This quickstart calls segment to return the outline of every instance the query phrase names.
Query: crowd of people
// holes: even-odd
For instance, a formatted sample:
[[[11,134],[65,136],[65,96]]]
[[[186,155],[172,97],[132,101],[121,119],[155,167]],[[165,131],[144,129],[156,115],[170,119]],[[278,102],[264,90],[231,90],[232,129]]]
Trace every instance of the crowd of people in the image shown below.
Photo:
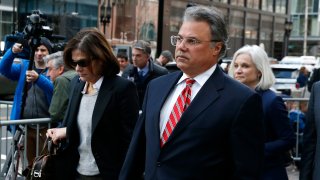
[[[56,179],[124,180],[183,179],[227,179],[288,180],[286,168],[289,153],[295,145],[295,135],[289,120],[288,110],[282,98],[270,88],[276,81],[269,64],[268,56],[264,49],[256,45],[246,45],[236,51],[227,71],[222,70],[218,63],[227,51],[228,35],[225,19],[221,12],[213,7],[193,6],[187,8],[178,34],[170,37],[171,44],[175,47],[174,57],[169,50],[164,50],[158,58],[154,60],[151,55],[151,45],[148,41],[138,40],[132,43],[132,63],[126,53],[113,54],[112,47],[101,32],[95,28],[85,28],[69,40],[63,51],[52,53],[52,46],[49,40],[43,37],[35,47],[30,60],[23,58],[19,64],[13,63],[14,59],[25,47],[17,42],[5,54],[0,63],[0,73],[14,81],[18,81],[11,116],[11,120],[50,117],[53,125],[49,128],[44,125],[40,127],[40,137],[39,151],[47,137],[51,137],[55,144],[61,144],[59,155],[64,161],[60,163],[56,173]],[[320,119],[320,114],[316,109],[320,107],[319,93],[320,83],[315,83],[311,89],[311,96],[306,115],[300,176],[302,180],[320,179],[318,126]],[[34,125],[28,125],[27,138],[27,158],[30,166],[36,154],[36,131]],[[300,87],[307,86],[306,72],[302,70],[298,80]],[[165,67],[167,63],[175,61],[180,71],[170,72]],[[16,127],[12,126],[10,130],[14,133]]]

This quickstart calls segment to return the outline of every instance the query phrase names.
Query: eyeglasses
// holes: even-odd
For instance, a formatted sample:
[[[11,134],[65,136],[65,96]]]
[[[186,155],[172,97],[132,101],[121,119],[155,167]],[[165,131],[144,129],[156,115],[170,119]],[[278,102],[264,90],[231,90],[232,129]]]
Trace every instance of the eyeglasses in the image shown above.
[[[176,46],[180,44],[184,41],[184,44],[186,47],[195,46],[204,42],[220,42],[220,40],[215,40],[205,41],[201,41],[195,38],[191,37],[187,37],[175,36],[171,36],[171,44],[174,46]]]
[[[71,66],[76,67],[77,65],[81,67],[86,67],[90,65],[90,61],[86,60],[82,59],[84,60],[73,61],[71,62]]]

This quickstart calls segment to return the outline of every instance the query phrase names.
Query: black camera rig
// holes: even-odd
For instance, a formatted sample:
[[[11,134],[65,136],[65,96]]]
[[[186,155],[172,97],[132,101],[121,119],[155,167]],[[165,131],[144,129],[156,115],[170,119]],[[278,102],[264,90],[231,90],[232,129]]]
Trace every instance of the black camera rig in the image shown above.
[[[63,50],[66,44],[66,37],[61,35],[54,35],[53,33],[53,29],[47,25],[47,16],[44,14],[39,10],[33,10],[31,14],[32,15],[27,16],[27,20],[26,25],[23,30],[23,32],[14,32],[11,34],[5,35],[5,45],[3,54],[10,48],[11,48],[14,43],[18,42],[22,44],[23,44],[24,50],[21,54],[20,52],[18,56],[19,57],[27,59],[31,56],[30,52],[33,48],[37,47],[40,43],[41,37],[44,37],[48,39],[52,42],[52,51],[54,52]],[[61,41],[63,42],[58,42]]]
[[[37,39],[41,37],[45,37],[49,39],[52,35],[53,31],[48,25],[47,27],[47,17],[39,10],[33,10],[31,15],[26,17],[28,18],[27,23],[24,29],[25,39],[35,38]]]

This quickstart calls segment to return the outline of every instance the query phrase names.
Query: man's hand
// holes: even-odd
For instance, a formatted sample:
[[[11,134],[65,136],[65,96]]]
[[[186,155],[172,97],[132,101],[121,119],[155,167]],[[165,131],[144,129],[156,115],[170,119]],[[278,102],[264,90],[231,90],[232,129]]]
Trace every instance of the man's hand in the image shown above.
[[[31,71],[29,70],[27,71],[26,72],[26,81],[30,83],[31,82],[35,82],[39,77],[39,75],[36,71],[32,70]]]
[[[22,44],[18,43],[15,43],[12,47],[12,52],[14,53],[18,53],[22,52],[23,48]]]

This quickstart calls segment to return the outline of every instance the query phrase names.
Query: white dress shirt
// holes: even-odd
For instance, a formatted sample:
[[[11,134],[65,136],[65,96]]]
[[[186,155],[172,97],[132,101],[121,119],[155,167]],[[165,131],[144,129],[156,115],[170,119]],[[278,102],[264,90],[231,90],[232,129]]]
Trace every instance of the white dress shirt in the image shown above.
[[[186,85],[185,79],[188,78],[186,74],[183,74],[181,78],[179,80],[176,85],[167,98],[163,106],[162,107],[160,114],[160,124],[159,122],[160,130],[160,137],[161,137],[166,125],[168,120],[171,112],[178,97],[181,93],[185,87]],[[216,68],[216,64],[209,69],[193,78],[195,81],[191,88],[191,103],[194,98],[202,87],[212,74]]]

